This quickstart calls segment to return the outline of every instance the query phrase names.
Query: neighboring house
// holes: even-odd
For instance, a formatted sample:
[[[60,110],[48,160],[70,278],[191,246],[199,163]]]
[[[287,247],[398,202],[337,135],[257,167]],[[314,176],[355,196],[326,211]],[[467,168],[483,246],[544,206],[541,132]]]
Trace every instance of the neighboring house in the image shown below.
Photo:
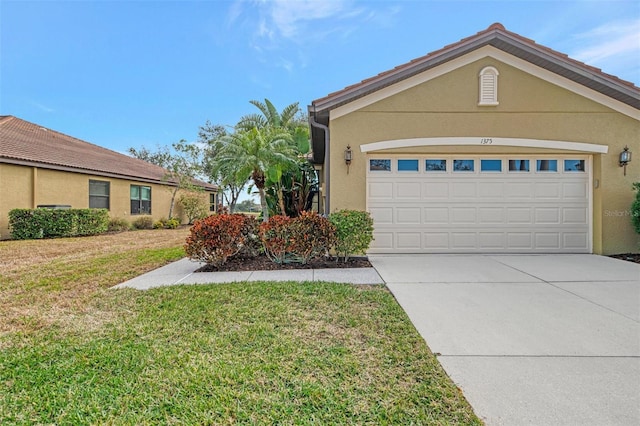
[[[0,116],[0,239],[9,239],[8,218],[9,211],[16,208],[58,207],[83,208],[107,208],[112,216],[134,221],[138,216],[149,215],[156,219],[168,216],[172,190],[176,184],[166,180],[166,170],[153,164],[112,151],[12,116]],[[214,210],[217,186],[194,180],[204,191],[202,195]],[[182,217],[182,213],[176,202],[176,217]]]
[[[313,102],[309,107],[314,161],[321,170],[325,213],[347,208],[370,211],[375,221],[375,239],[369,253],[587,253],[608,254],[638,251],[640,240],[630,223],[630,208],[634,195],[631,184],[640,180],[640,89],[633,84],[602,72],[494,24],[484,31]],[[638,157],[623,168],[618,159],[626,146]],[[345,164],[348,150],[352,160]]]

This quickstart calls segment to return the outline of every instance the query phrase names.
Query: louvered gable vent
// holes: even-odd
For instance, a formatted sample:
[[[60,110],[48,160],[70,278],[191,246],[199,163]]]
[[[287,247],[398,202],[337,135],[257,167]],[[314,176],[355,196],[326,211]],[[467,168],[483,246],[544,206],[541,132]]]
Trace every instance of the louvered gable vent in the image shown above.
[[[498,76],[499,74],[496,68],[492,67],[484,67],[479,75],[479,105],[490,106],[494,106],[499,104],[497,95],[498,91]]]

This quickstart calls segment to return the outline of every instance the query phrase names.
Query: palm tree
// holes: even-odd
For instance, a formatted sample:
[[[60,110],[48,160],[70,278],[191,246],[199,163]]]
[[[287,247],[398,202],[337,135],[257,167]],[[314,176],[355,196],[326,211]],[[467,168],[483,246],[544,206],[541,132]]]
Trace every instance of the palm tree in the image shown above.
[[[247,131],[239,131],[221,138],[222,146],[218,154],[215,158],[214,169],[228,173],[232,173],[239,179],[251,179],[258,190],[260,198],[260,202],[263,213],[263,221],[267,221],[269,216],[265,192],[266,173],[273,167],[288,167],[296,164],[296,153],[291,144],[291,135],[286,132],[278,131],[278,129],[265,128],[261,129],[255,127]]]
[[[250,114],[242,117],[236,127],[240,131],[248,131],[253,128],[262,129],[269,127],[274,128],[293,130],[302,124],[296,121],[296,115],[301,111],[297,102],[286,106],[280,114],[274,105],[266,98],[264,103],[256,100],[249,101],[260,110],[261,114]]]

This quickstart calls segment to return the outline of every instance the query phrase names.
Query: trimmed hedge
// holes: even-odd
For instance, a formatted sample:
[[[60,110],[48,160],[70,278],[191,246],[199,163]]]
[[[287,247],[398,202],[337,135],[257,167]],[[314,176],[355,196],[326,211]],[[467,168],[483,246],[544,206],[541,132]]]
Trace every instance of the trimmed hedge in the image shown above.
[[[350,255],[359,254],[365,254],[373,239],[373,220],[370,214],[365,211],[348,210],[344,209],[330,214],[328,218],[331,223],[336,227],[336,233],[337,241],[335,245],[335,250],[338,258],[342,257],[345,262],[349,259]]]
[[[284,216],[273,216],[265,223],[261,224],[259,230],[265,253],[272,261],[279,264],[286,263],[298,263],[307,264],[310,260],[327,254],[335,242],[335,227],[325,218],[314,212],[302,212],[298,217],[292,218]]]
[[[95,235],[107,232],[109,224],[109,212],[105,209],[52,209],[40,208],[38,209],[14,209],[9,212],[9,226],[12,239],[34,239],[68,237]]]

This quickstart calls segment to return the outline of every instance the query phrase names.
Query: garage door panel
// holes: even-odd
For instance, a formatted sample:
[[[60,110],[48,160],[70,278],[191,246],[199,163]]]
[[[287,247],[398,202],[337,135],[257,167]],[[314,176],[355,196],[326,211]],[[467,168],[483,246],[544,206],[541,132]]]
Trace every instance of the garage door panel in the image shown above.
[[[396,210],[396,216],[397,218],[396,223],[401,224],[421,224],[421,209],[418,207],[397,207]]]
[[[586,225],[588,222],[588,213],[586,208],[580,208],[566,207],[562,209],[563,217],[563,223],[570,224],[575,224]]]
[[[478,223],[487,225],[488,224],[504,224],[505,222],[504,211],[505,209],[501,207],[478,207]]]
[[[534,209],[535,213],[535,224],[560,224],[560,209],[557,207],[542,207]]]
[[[505,232],[479,232],[478,235],[479,249],[505,249]]]
[[[536,183],[534,187],[535,189],[535,199],[546,199],[557,200],[561,198],[561,192],[560,183],[556,182],[543,182],[539,183]]]
[[[476,171],[463,173],[450,170],[433,172],[423,169],[409,173],[394,171],[368,174],[368,193],[367,204],[374,220],[374,239],[370,253],[417,253],[421,252],[456,253],[484,252],[497,253],[588,253],[591,249],[589,202],[589,174],[585,172],[536,172],[535,167],[529,171],[481,172],[476,158]],[[502,164],[508,164],[508,156],[502,156]],[[562,164],[562,156],[557,156],[558,164]],[[425,161],[421,157],[419,163],[424,167]],[[530,158],[530,164],[536,164],[535,158]],[[447,165],[451,164],[450,156]]]
[[[458,182],[454,181],[450,183],[451,187],[451,194],[453,199],[462,199],[466,200],[471,199],[475,199],[477,195],[476,194],[476,190],[477,190],[475,182]]]
[[[421,197],[421,182],[397,182],[395,185],[396,198],[400,199],[413,200],[419,200]]]
[[[393,207],[370,207],[369,211],[376,225],[392,224],[394,223],[393,218]]]
[[[369,182],[368,187],[368,191],[370,199],[377,199],[386,200],[393,197],[393,182]]]
[[[586,182],[568,182],[562,184],[563,192],[563,197],[566,199],[572,199],[581,200],[587,197],[588,189]]]
[[[428,232],[423,234],[423,247],[430,250],[435,250],[439,251],[444,250],[449,250],[449,232]]]
[[[476,209],[473,207],[452,207],[451,210],[451,223],[455,225],[466,224],[476,224]]]
[[[436,181],[432,182],[424,182],[422,185],[422,198],[425,200],[429,200],[433,199],[437,200],[448,199],[449,197],[449,183],[445,181]]]
[[[526,207],[507,207],[507,224],[532,224],[532,208]]]
[[[478,182],[477,186],[478,190],[478,197],[485,199],[493,198],[501,200],[504,198],[504,182]]]
[[[424,224],[449,224],[449,207],[426,207],[423,209],[424,213]]]
[[[507,244],[507,249],[518,251],[530,250],[533,249],[533,241],[531,232],[506,232]]]

